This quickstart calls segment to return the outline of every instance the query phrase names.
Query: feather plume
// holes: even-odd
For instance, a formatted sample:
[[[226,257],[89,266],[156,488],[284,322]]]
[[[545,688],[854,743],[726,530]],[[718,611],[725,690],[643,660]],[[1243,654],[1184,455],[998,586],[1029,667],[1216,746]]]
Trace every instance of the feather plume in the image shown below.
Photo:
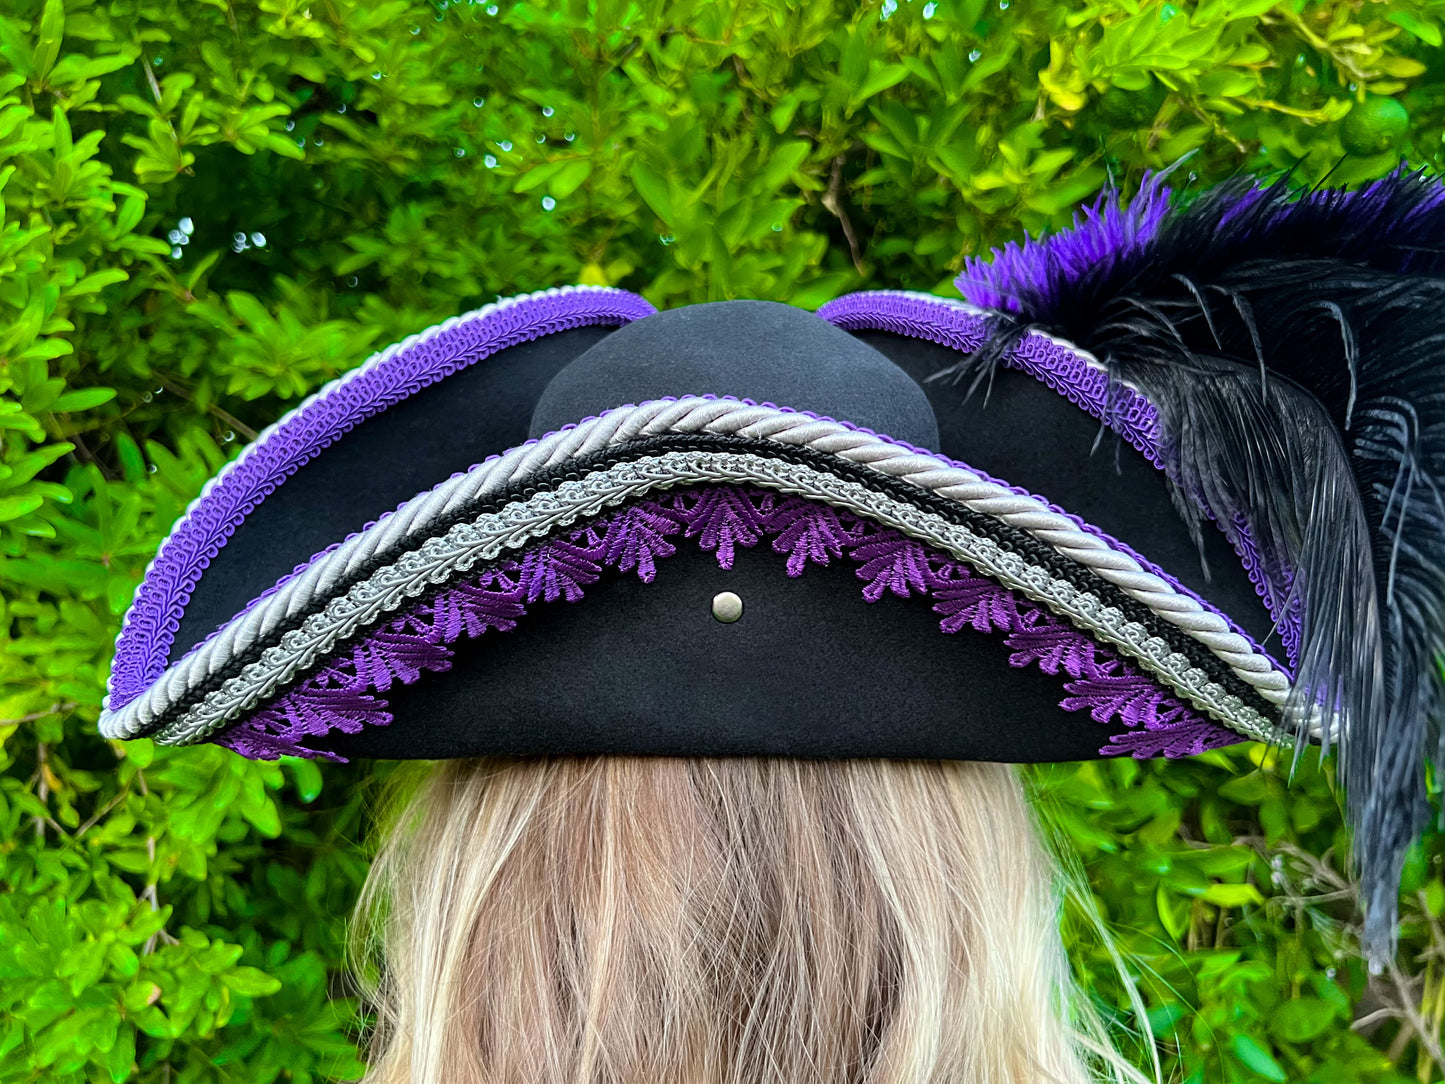
[[[1294,689],[1282,716],[1301,750],[1310,720],[1324,725],[1322,756],[1336,743],[1366,911],[1365,951],[1377,972],[1395,952],[1399,877],[1405,851],[1429,820],[1423,760],[1445,761],[1441,721],[1445,698],[1437,655],[1445,641],[1445,190],[1438,181],[1403,169],[1364,188],[1293,190],[1284,180],[1264,187],[1242,176],[1161,211],[1170,194],[1153,177],[1127,210],[1116,199],[1100,204],[1072,231],[1005,251],[994,263],[971,259],[956,282],[968,299],[997,311],[989,343],[975,358],[990,367],[1032,328],[1047,331],[1095,354],[1112,375],[1143,392],[1159,409],[1165,470],[1175,484],[1176,504],[1198,536],[1206,513],[1235,541],[1242,526],[1276,575],[1268,602],[1277,614],[1297,605],[1302,621]]]

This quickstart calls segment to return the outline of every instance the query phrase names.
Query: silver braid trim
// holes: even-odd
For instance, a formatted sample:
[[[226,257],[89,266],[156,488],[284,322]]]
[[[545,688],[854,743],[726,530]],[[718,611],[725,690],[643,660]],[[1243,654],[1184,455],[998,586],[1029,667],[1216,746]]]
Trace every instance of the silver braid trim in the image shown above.
[[[1290,678],[1220,617],[1034,497],[1016,493],[965,468],[837,423],[773,408],[734,401],[688,397],[623,407],[519,447],[435,486],[326,555],[169,668],[145,694],[118,711],[102,714],[100,731],[109,738],[130,738],[154,732],[158,740],[180,743],[202,740],[249,709],[238,704],[259,702],[294,673],[233,679],[256,693],[239,699],[233,689],[221,714],[197,708],[162,727],[157,724],[185,694],[246,650],[273,637],[279,625],[333,592],[343,578],[367,565],[378,551],[404,541],[418,547],[390,567],[403,570],[418,562],[431,566],[450,535],[429,538],[431,524],[444,515],[552,467],[630,440],[678,432],[746,437],[823,452],[942,496],[1024,531],[1106,580],[1207,648],[1271,704],[1283,705],[1290,689]],[[757,460],[734,478],[692,473],[694,459],[674,461],[673,473],[644,482],[636,481],[584,507],[562,509],[546,504],[570,485],[493,513],[513,531],[491,556],[651,488],[719,479],[779,488],[780,471],[793,466],[761,457],[730,454],[738,462]],[[1268,719],[1245,720],[1216,687],[1212,693],[1200,687],[1198,706],[1250,736],[1280,736]],[[913,506],[891,502],[911,513],[884,520],[871,504],[854,510],[924,540],[916,516],[944,522]],[[786,490],[852,508],[851,504],[822,495],[847,482],[811,470],[817,478],[809,491]],[[306,666],[322,650],[312,644],[302,628],[282,636],[282,644],[305,645],[295,666]],[[1155,670],[1171,652],[1161,640],[1137,657]],[[355,600],[358,608],[384,604],[384,594]],[[713,463],[724,453],[673,453],[682,456],[711,456],[695,464]],[[627,479],[624,464],[600,475]],[[968,563],[986,554],[955,554]],[[327,606],[346,602],[362,584]],[[1016,588],[1028,594],[1029,580],[1021,577]],[[929,543],[954,553],[941,537]],[[425,584],[418,579],[409,595],[419,594]],[[363,609],[357,620],[383,610]],[[474,556],[460,568],[491,557]]]
[[[458,315],[415,333],[371,355],[361,364],[329,381],[258,433],[236,457],[225,464],[210,478],[172,526],[145,568],[141,583],[149,581],[178,528],[187,522],[209,499],[214,489],[235,470],[259,451],[278,432],[299,414],[405,351],[441,335],[462,324],[481,320],[496,312],[536,298],[564,295],[580,291],[610,293],[620,292],[614,287],[582,285],[563,285],[509,296]],[[134,609],[127,607],[118,638],[123,638],[129,630]],[[109,683],[101,704],[108,709],[110,698]],[[102,733],[109,737],[127,737],[135,735],[109,735],[102,724]]]
[[[839,507],[896,529],[954,557],[1065,618],[1095,638],[1112,645],[1189,702],[1247,736],[1261,740],[1280,740],[1281,734],[1273,722],[1216,683],[1189,658],[1103,600],[999,547],[994,541],[933,513],[814,468],[745,453],[690,451],[651,456],[604,470],[456,526],[359,583],[337,598],[190,710],[152,736],[162,744],[190,744],[207,739],[256,707],[332,651],[341,639],[399,610],[432,585],[600,513],[605,508],[665,488],[703,483],[756,485]]]

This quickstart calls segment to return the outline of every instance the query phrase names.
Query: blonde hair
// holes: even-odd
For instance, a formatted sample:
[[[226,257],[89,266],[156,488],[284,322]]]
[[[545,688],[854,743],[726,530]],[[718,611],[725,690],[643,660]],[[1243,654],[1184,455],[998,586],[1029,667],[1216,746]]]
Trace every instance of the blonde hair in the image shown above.
[[[364,1084],[1078,1084],[1093,1080],[1145,1080],[1112,1050],[1095,1016],[1077,1004],[1061,942],[1051,872],[1016,774],[1007,765],[919,760],[578,756],[437,761],[394,774],[381,839],[354,915],[349,953],[364,997],[376,1014]]]

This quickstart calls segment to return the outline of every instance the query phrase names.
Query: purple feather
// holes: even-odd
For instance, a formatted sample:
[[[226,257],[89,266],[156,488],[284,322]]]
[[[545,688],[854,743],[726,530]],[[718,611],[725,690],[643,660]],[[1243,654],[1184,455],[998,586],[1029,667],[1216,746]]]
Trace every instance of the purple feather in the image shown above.
[[[1072,228],[1020,243],[1010,242],[987,257],[969,257],[955,283],[968,302],[982,307],[1017,313],[1024,310],[1023,295],[1056,283],[1062,288],[1080,276],[1111,267],[1120,259],[1136,254],[1151,242],[1166,214],[1171,192],[1163,183],[1167,173],[1148,173],[1144,176],[1135,199],[1125,207],[1116,189],[1102,193],[1092,205],[1075,212]]]

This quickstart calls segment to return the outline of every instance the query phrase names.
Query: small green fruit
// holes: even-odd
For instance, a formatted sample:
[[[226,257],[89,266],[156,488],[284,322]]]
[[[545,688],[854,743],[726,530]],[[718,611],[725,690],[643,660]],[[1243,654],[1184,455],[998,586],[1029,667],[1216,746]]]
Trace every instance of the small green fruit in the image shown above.
[[[1340,135],[1343,147],[1349,153],[1359,155],[1372,155],[1398,149],[1403,142],[1409,126],[1409,115],[1405,107],[1393,98],[1383,97],[1369,97],[1363,102],[1356,103],[1341,124]]]

